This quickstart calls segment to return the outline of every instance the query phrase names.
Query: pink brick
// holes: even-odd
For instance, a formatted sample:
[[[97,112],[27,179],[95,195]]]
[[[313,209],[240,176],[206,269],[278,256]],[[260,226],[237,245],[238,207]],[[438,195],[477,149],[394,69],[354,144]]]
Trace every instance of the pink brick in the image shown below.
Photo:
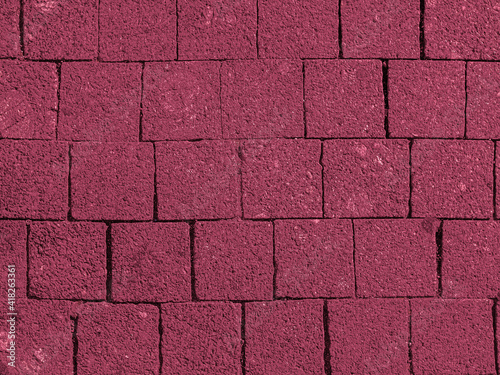
[[[58,81],[56,65],[51,63],[23,62],[5,60],[0,62],[0,99],[0,137],[7,138],[48,139],[54,139],[56,125],[58,102],[57,95]]]
[[[388,89],[389,95],[389,131],[391,137],[420,137],[443,138],[457,138],[463,136],[465,127],[465,63],[450,61],[390,61],[388,70],[389,76]]]
[[[323,156],[324,174],[325,213],[327,217],[390,217],[406,216],[408,211],[409,187],[409,150],[408,141],[404,140],[334,140],[324,142],[324,152]]]
[[[189,62],[151,63],[146,64],[144,73],[143,126],[143,139],[150,140],[169,140],[212,139],[221,138],[222,132],[221,126],[219,62],[207,61]]]
[[[279,1],[275,0],[259,0],[259,57],[270,58],[334,58],[338,56],[338,5],[337,1],[309,0],[299,2],[292,0]]]
[[[0,140],[0,190],[0,216],[6,218],[55,219],[62,219],[66,217],[68,209],[68,144],[60,142]]]
[[[153,218],[153,197],[154,189],[153,184],[154,178],[153,145],[148,143],[77,143],[72,146],[71,153],[72,157],[71,176],[71,200],[72,204],[71,213],[74,218],[81,220],[147,220]]]
[[[317,61],[307,61],[305,67],[306,117],[307,135],[313,137],[331,138],[356,137],[385,137],[384,122],[385,112],[382,79],[382,65],[380,61],[372,60],[319,60]]]
[[[74,299],[87,300],[104,299],[106,295],[106,227],[105,223],[89,223],[81,222],[77,223],[59,222],[32,222],[29,243],[29,268],[30,295],[38,298],[59,299]]]
[[[243,182],[243,210],[245,218],[286,218],[309,217],[322,217],[322,200],[320,156],[321,148],[320,142],[316,140],[299,140],[278,139],[274,140],[245,141],[242,154],[243,166],[242,174]]]
[[[159,218],[163,220],[202,219],[229,218],[240,216],[240,189],[239,160],[236,149],[237,143],[229,141],[203,141],[199,142],[165,142],[156,144],[158,211]]]
[[[303,300],[296,301],[251,302],[245,305],[246,317],[245,323],[246,357],[246,374],[324,374],[324,363],[323,359],[324,345],[323,322],[323,302],[319,300]]]
[[[2,277],[2,286],[1,293],[5,296],[12,292],[7,290],[12,286],[11,279],[7,277],[8,272],[7,265],[14,265],[15,271],[14,283],[15,295],[16,300],[25,299],[27,290],[26,275],[27,262],[26,257],[26,242],[27,234],[26,223],[23,221],[0,221],[0,249],[3,249],[0,253],[0,268],[3,272]],[[7,300],[6,296],[2,308],[7,310]]]
[[[180,59],[239,59],[256,58],[257,51],[256,46],[257,18],[257,2],[252,0],[240,0],[235,2],[228,0],[179,0],[177,5],[178,9],[178,50]]]
[[[139,140],[139,124],[141,89],[141,66],[137,64],[101,64],[93,62],[78,62],[74,63],[63,63],[61,71],[61,99],[58,134],[59,139],[81,141],[113,141],[122,142]]]
[[[330,297],[354,297],[353,243],[351,222],[347,220],[328,220],[279,220],[275,222],[275,260],[277,269],[276,276],[276,293],[278,297],[307,298]]]
[[[111,233],[112,241],[112,300],[122,302],[151,302],[182,301],[191,300],[190,252],[189,227],[187,223],[126,223],[122,224],[113,224]]]
[[[0,57],[17,57],[21,53],[20,44],[19,19],[20,17],[20,1],[16,0],[2,0],[0,3],[0,28],[3,32],[0,36]]]
[[[419,34],[420,0],[368,0],[360,2],[345,0],[341,0],[342,26],[342,44],[344,57],[353,58],[419,58],[420,52]]]
[[[496,194],[493,198],[496,203],[495,217],[498,219],[500,218],[500,151],[499,142],[495,142],[495,148],[496,152],[495,159],[495,172],[496,190]]]
[[[412,316],[411,320],[413,365],[415,375],[426,374],[495,374],[494,343],[492,313],[492,300],[460,300],[426,299],[413,299],[411,303]]]
[[[163,336],[162,340],[163,374],[169,373],[182,375],[201,374],[239,375],[242,373],[240,360],[241,354],[241,308],[238,304],[219,302],[200,302],[196,303],[167,304],[162,305]]]
[[[108,61],[162,60],[171,60],[176,58],[176,11],[175,0],[143,0],[139,1],[129,0],[100,0],[100,49],[99,54],[102,59]]]
[[[332,374],[409,374],[408,355],[409,325],[409,303],[403,299],[364,299],[359,300],[328,300],[328,308],[331,364]]]
[[[273,295],[273,228],[271,222],[238,221],[197,222],[195,228],[194,267],[196,278],[195,282],[197,297],[204,300],[261,300],[272,299]]]
[[[223,63],[221,73],[222,93],[221,100],[223,133],[225,138],[262,138],[285,137],[302,137],[304,133],[302,87],[302,65],[299,61],[279,60],[252,60],[248,61],[228,61]]]
[[[412,148],[412,202],[413,216],[418,217],[476,218],[488,218],[492,216],[493,210],[493,143],[485,141],[437,140],[416,140]]]

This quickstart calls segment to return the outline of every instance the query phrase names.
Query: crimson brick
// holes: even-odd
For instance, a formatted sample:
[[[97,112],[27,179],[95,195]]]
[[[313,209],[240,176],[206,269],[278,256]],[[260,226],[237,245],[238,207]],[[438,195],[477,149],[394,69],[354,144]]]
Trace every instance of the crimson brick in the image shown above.
[[[163,334],[162,343],[163,373],[173,373],[181,375],[202,374],[240,375],[242,373],[240,360],[241,354],[241,307],[237,304],[218,302],[199,302],[195,303],[167,304],[162,305],[162,314]]]
[[[334,374],[409,374],[408,356],[409,324],[409,303],[403,299],[362,299],[360,300],[332,300],[328,302],[331,367]]]
[[[3,32],[0,36],[0,57],[17,57],[20,53],[20,39],[19,24],[20,2],[16,0],[2,0],[0,3],[0,28]]]
[[[299,61],[275,60],[252,60],[250,61],[229,61],[223,63],[221,72],[222,94],[221,98],[223,133],[225,138],[261,138],[284,137],[300,137],[304,135],[303,122],[302,75],[302,65]]]
[[[15,265],[15,296],[17,300],[26,298],[26,270],[27,266],[26,253],[26,242],[27,234],[26,223],[22,221],[0,221],[0,249],[3,249],[0,253],[0,268],[3,273],[2,277],[3,283],[1,292],[5,297],[8,293],[9,288],[7,284],[7,273],[7,265]],[[5,301],[3,308],[7,309],[7,304]]]
[[[413,299],[411,303],[412,348],[414,373],[418,375],[423,374],[495,374],[494,343],[492,313],[492,302],[488,300],[454,300],[432,299]]]
[[[276,293],[278,297],[307,298],[330,297],[354,297],[353,243],[351,222],[347,220],[328,220],[279,220],[275,222],[275,258],[277,270],[276,275]]]
[[[198,298],[206,300],[261,300],[272,299],[273,277],[273,231],[272,224],[268,222],[238,221],[219,221],[215,222],[197,222],[195,229],[195,246],[194,263],[196,279],[196,291]]]
[[[465,63],[450,61],[389,61],[389,132],[392,137],[408,137],[457,138],[463,136],[465,125]]]
[[[199,142],[166,142],[158,143],[156,147],[157,173],[157,184],[159,218],[163,220],[200,219],[229,218],[240,216],[240,194],[239,161],[236,149],[236,143],[229,141],[203,141]]]
[[[153,182],[154,178],[153,145],[144,143],[77,143],[72,146],[71,193],[72,204],[71,213],[74,218],[82,220],[143,220],[152,219],[153,213]]]
[[[495,167],[496,171],[495,172],[496,190],[496,194],[494,198],[496,202],[496,210],[495,215],[497,219],[500,218],[500,150],[499,143],[495,141],[495,148],[496,152],[495,159]]]
[[[493,173],[493,143],[485,141],[431,140],[416,140],[412,149],[412,203],[413,215],[417,217],[479,218],[488,218],[492,216],[493,210]]]
[[[207,139],[221,138],[220,89],[219,62],[199,61],[195,62],[149,63],[145,66],[144,74],[143,127],[143,138],[147,140],[172,140]]]

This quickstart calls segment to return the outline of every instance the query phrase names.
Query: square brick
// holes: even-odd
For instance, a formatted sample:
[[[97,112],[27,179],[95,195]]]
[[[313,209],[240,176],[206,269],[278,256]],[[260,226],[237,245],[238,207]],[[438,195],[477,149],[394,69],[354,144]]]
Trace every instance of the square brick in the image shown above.
[[[191,282],[190,269],[191,265],[189,227],[187,223],[126,223],[122,224],[113,224],[111,228],[112,246],[112,301],[127,302],[151,302],[182,301],[191,300]]]
[[[168,304],[162,305],[162,319],[163,329],[162,346],[163,368],[162,373],[180,374],[184,375],[193,374],[203,374],[238,375],[242,374],[240,361],[241,353],[241,308],[238,304],[219,302],[198,302],[194,303]]]
[[[257,2],[250,0],[240,0],[236,1],[226,0],[179,0],[177,4],[178,8],[178,47],[179,59],[245,59],[257,57],[256,41],[257,23]]]
[[[56,68],[56,64],[40,62],[22,62],[6,60],[0,62],[0,119],[0,137],[5,138],[46,139],[55,139],[58,103],[57,93],[58,87],[58,78]]]
[[[333,374],[409,374],[408,355],[409,327],[409,305],[407,300],[401,299],[364,299],[359,300],[328,300],[328,308],[331,366]]]
[[[0,3],[0,28],[3,32],[0,36],[0,58],[11,57],[15,57],[19,56],[21,52],[20,45],[19,16],[20,18],[20,1],[16,0],[2,0]]]
[[[302,137],[304,133],[302,87],[302,65],[299,61],[276,60],[252,60],[248,61],[231,61],[223,62],[221,74],[222,93],[221,100],[223,133],[225,138],[262,138],[285,137]]]
[[[71,153],[72,157],[71,176],[71,213],[74,218],[82,220],[151,220],[153,216],[154,174],[153,145],[148,143],[77,143],[72,146]]]
[[[420,52],[419,32],[420,12],[420,0],[369,0],[361,1],[341,0],[342,28],[342,45],[344,57],[353,58],[419,58]]]
[[[106,225],[102,223],[89,223],[81,222],[77,223],[61,222],[32,222],[29,243],[29,260],[30,264],[29,275],[30,286],[29,295],[37,298],[93,300],[106,298]]]
[[[415,375],[426,374],[495,374],[494,343],[492,313],[492,300],[480,300],[413,299],[411,303],[412,350],[414,371]]]
[[[324,152],[323,156],[324,174],[325,216],[332,217],[406,217],[408,210],[409,188],[409,150],[408,141],[404,140],[333,140],[324,142]]]
[[[273,140],[245,141],[242,154],[243,166],[242,172],[243,198],[243,209],[245,218],[281,218],[322,217],[322,197],[320,157],[321,151],[321,143],[317,140],[302,140],[277,139]]]
[[[275,222],[275,251],[276,273],[276,293],[278,297],[305,298],[332,297],[354,297],[353,243],[351,222],[347,220],[328,220],[279,220]]]
[[[68,145],[62,142],[32,141],[0,140],[0,198],[0,217],[7,218],[52,219],[61,219],[66,218],[68,209]]]
[[[100,17],[99,21],[100,31],[100,37],[99,56],[106,61],[113,61],[162,60],[173,60],[176,56],[176,9],[175,0],[162,1],[158,0],[100,0]]]
[[[122,142],[139,140],[139,134],[141,87],[141,66],[137,64],[103,64],[92,62],[62,63],[61,75],[60,106],[58,138],[64,140]]]
[[[382,71],[382,62],[374,60],[320,60],[305,62],[305,95],[307,135],[313,137],[329,138],[374,137],[385,137],[384,120],[385,116]]]
[[[493,213],[493,166],[494,148],[492,142],[484,141],[438,140],[416,140],[412,148],[412,212],[415,217],[473,218],[491,218]]]
[[[259,50],[259,57],[270,58],[336,58],[339,52],[338,39],[338,2],[334,1],[316,0],[299,1],[289,0],[259,0],[259,32],[258,36]]]
[[[273,299],[273,224],[269,222],[239,221],[234,221],[197,222],[195,228],[194,268],[196,277],[195,285],[197,297],[203,300],[260,300]]]
[[[161,220],[173,220],[231,218],[241,216],[240,191],[239,160],[236,149],[237,143],[229,141],[203,141],[199,142],[164,142],[156,144],[158,209],[158,215]]]
[[[25,56],[34,59],[50,59],[54,60],[67,59],[92,59],[97,57],[98,41],[98,0],[68,0],[64,2],[32,0],[25,0],[23,4]]]
[[[246,318],[245,324],[246,358],[246,370],[248,374],[324,374],[324,362],[323,358],[324,346],[323,321],[323,302],[319,300],[302,300],[298,301],[253,302],[245,304]]]
[[[437,292],[437,271],[436,256],[437,250],[436,235],[440,222],[432,219],[384,219],[380,220],[354,220],[356,248],[355,253],[356,257],[357,289],[360,296],[365,297],[427,296],[435,296]]]
[[[27,231],[26,222],[20,221],[2,221],[0,223],[0,249],[3,249],[0,253],[0,268],[3,272],[2,277],[2,287],[1,292],[4,296],[8,295],[10,287],[8,284],[12,284],[11,280],[14,279],[15,296],[16,300],[25,299],[27,295],[26,268],[27,270],[26,249]],[[8,277],[7,265],[15,265],[15,277]],[[2,308],[6,311],[8,306],[6,296]]]
[[[221,124],[220,93],[220,63],[213,61],[198,61],[192,62],[146,63],[144,73],[143,126],[143,140],[171,140],[214,139],[221,138],[222,133]]]

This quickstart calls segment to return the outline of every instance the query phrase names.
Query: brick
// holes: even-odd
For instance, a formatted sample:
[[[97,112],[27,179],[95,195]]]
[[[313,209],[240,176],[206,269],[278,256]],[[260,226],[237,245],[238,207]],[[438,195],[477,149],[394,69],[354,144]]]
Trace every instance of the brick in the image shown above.
[[[176,13],[175,0],[160,1],[156,0],[143,0],[139,2],[134,0],[101,0],[100,5],[100,45],[99,56],[106,61],[168,60],[176,59]]]
[[[157,172],[158,216],[162,220],[203,219],[230,218],[240,216],[240,194],[239,161],[236,149],[237,143],[229,141],[202,141],[200,142],[173,142],[157,143],[156,148]]]
[[[311,137],[331,138],[372,137],[385,137],[384,121],[385,115],[382,79],[382,62],[374,60],[320,60],[305,62],[305,95],[307,135]]]
[[[276,220],[275,225],[275,252],[276,274],[276,293],[278,297],[305,298],[332,297],[354,297],[353,243],[351,222],[347,220],[328,220]]]
[[[236,2],[228,0],[178,0],[178,49],[179,59],[241,59],[256,58],[257,6],[256,1],[246,0],[240,0]]]
[[[241,374],[241,308],[238,304],[219,302],[198,302],[194,303],[166,304],[162,305],[162,314],[163,336],[162,341],[163,373],[173,373],[181,375],[194,374],[205,374],[209,373],[227,375]]]
[[[19,56],[21,52],[20,45],[19,16],[20,18],[20,2],[16,0],[2,0],[0,3],[0,28],[3,32],[0,36],[0,58],[11,57],[15,57]]]
[[[436,140],[415,140],[412,149],[412,212],[415,217],[477,218],[488,218],[492,216],[493,210],[492,202],[493,198],[493,143],[485,141]]]
[[[84,220],[147,220],[153,218],[153,197],[154,189],[153,184],[154,178],[153,145],[144,143],[77,143],[72,146],[71,153],[72,157],[71,176],[71,214],[75,219]]]
[[[52,63],[34,62],[22,62],[6,60],[0,62],[0,106],[0,137],[6,138],[29,139],[54,139],[56,126],[58,103],[57,93],[58,81],[56,65]]]
[[[412,313],[411,317],[413,366],[415,375],[426,374],[495,374],[494,345],[492,311],[492,301],[485,300],[414,299],[410,301]]]
[[[409,374],[408,355],[409,327],[409,306],[408,301],[401,299],[364,299],[359,300],[328,300],[328,307],[331,366],[333,374]]]
[[[23,2],[25,56],[34,59],[50,59],[54,60],[67,59],[92,59],[97,57],[98,39],[98,4],[97,0],[71,0],[60,3],[53,1],[27,0]]]
[[[122,224],[113,224],[111,229],[112,245],[112,300],[122,302],[151,302],[184,301],[191,299],[190,250],[189,227],[187,223],[126,223]]]
[[[243,210],[245,218],[283,218],[322,217],[322,198],[320,157],[321,145],[318,140],[304,140],[277,139],[273,140],[253,140],[244,142],[242,156],[243,166],[242,170],[243,200]]]
[[[354,221],[356,249],[356,270],[357,290],[360,296],[365,297],[427,296],[435,296],[437,292],[436,235],[440,222],[432,219],[384,219],[380,220],[358,220]]]
[[[276,0],[259,0],[259,57],[270,58],[336,58],[339,52],[338,43],[338,3],[333,1],[311,0],[300,2],[293,0],[280,1]]]
[[[29,275],[30,286],[29,295],[37,298],[93,300],[106,298],[106,225],[102,223],[87,223],[81,222],[77,223],[61,222],[32,222],[29,243],[29,260],[30,264]]]
[[[324,142],[324,152],[323,156],[324,174],[325,213],[326,217],[395,217],[406,216],[408,211],[409,187],[409,150],[408,141],[404,140],[333,140]]]
[[[495,141],[495,160],[494,158],[495,164],[495,176],[496,188],[495,195],[493,198],[496,203],[496,209],[494,213],[496,218],[499,219],[500,217],[500,150],[499,143]]]
[[[22,221],[0,221],[0,248],[3,252],[0,252],[0,268],[3,272],[2,277],[2,288],[1,292],[5,296],[10,293],[8,283],[12,283],[7,275],[8,271],[6,266],[10,265],[14,265],[15,271],[14,283],[15,295],[16,300],[25,299],[27,295],[27,287],[26,272],[27,268],[26,251],[27,232],[26,223]],[[7,298],[2,308],[7,309]]]
[[[323,303],[319,300],[255,302],[245,304],[245,333],[246,373],[251,374],[305,374],[323,374],[324,368],[323,354],[324,350],[323,317]]]
[[[160,339],[158,327],[159,323],[159,311],[156,306],[148,305],[114,305],[107,303],[88,303],[83,306],[79,315],[77,335],[78,344],[77,365],[79,375],[100,374],[127,374],[134,375],[145,374],[158,375],[160,366],[158,349]]]
[[[213,61],[198,61],[192,62],[146,63],[144,73],[143,126],[143,140],[179,140],[202,139],[214,139],[221,138],[220,81],[219,69],[221,63]]]
[[[390,137],[419,137],[442,138],[454,138],[463,137],[465,126],[465,63],[456,61],[390,61],[388,70],[389,114],[388,121]]]
[[[273,298],[273,230],[272,223],[267,222],[238,221],[197,222],[195,228],[194,269],[196,277],[195,285],[197,297],[203,300],[268,300]]]
[[[62,142],[34,141],[0,140],[0,197],[0,216],[6,218],[53,219],[62,219],[66,217],[68,208],[68,145]]]
[[[342,45],[344,57],[353,58],[419,58],[420,52],[419,32],[420,10],[420,0],[385,0],[381,1],[375,0],[369,0],[361,2],[341,0],[342,24]]]

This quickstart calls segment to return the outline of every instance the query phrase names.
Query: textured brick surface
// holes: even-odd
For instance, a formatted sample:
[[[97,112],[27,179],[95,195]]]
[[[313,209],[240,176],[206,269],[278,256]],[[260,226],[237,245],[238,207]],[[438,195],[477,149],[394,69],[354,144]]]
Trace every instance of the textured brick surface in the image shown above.
[[[0,221],[0,248],[2,251],[0,254],[0,268],[3,273],[2,277],[3,283],[1,290],[4,296],[8,295],[8,290],[10,287],[8,284],[10,279],[7,276],[8,270],[7,265],[15,265],[15,295],[16,299],[26,299],[27,285],[26,271],[27,267],[26,252],[27,226],[25,222],[21,221]],[[1,308],[7,310],[7,302]]]
[[[3,32],[0,36],[0,57],[15,57],[19,55],[21,51],[20,46],[19,13],[20,15],[20,2],[16,0],[2,0],[0,3],[0,28]]]

